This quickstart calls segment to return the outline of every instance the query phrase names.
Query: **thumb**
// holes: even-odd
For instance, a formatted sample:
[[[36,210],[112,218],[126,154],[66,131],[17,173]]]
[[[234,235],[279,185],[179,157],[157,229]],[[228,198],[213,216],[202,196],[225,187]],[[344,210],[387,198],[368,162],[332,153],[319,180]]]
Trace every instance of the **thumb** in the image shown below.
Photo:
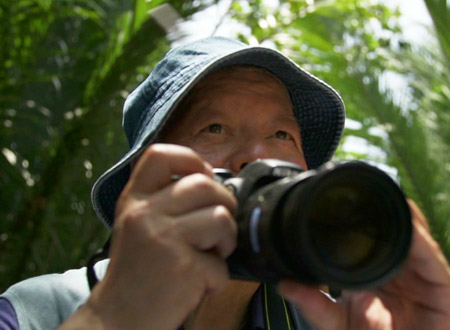
[[[325,329],[329,330],[338,329],[344,329],[345,318],[345,314],[341,306],[335,303],[317,288],[309,286],[288,280],[284,280],[279,283],[278,289],[281,295],[282,295],[297,306],[306,320],[318,330]]]

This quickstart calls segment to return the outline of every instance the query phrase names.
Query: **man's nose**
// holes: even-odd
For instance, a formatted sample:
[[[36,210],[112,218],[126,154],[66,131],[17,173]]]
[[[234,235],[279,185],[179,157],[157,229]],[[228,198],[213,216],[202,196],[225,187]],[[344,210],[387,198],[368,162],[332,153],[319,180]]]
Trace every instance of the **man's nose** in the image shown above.
[[[241,141],[236,147],[235,151],[231,157],[230,162],[230,168],[233,173],[237,173],[241,171],[247,164],[254,161],[258,159],[273,158],[275,157],[271,151],[269,147],[265,141],[257,140],[248,140],[246,141]]]

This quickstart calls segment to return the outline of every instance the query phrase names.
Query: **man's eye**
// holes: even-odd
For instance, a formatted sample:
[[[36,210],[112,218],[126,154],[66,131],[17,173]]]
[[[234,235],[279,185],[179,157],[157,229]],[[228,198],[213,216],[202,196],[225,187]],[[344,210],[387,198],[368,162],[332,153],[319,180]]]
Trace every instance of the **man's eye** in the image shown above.
[[[208,133],[219,134],[223,132],[223,127],[219,124],[211,124],[205,129]]]
[[[275,137],[278,139],[285,140],[289,139],[290,137],[289,133],[288,133],[285,131],[280,130],[275,133]]]

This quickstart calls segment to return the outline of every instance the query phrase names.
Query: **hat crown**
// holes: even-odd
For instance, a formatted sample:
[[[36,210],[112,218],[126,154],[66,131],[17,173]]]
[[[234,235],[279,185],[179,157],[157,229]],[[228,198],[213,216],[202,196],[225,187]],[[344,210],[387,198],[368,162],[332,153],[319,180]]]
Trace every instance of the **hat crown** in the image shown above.
[[[148,121],[144,118],[152,118],[160,107],[158,105],[167,102],[173,95],[173,91],[183,87],[185,83],[202,71],[207,64],[214,61],[215,59],[242,49],[250,47],[245,44],[238,41],[222,37],[209,37],[170,50],[162,60],[156,65],[151,73],[126,99],[123,111],[123,125],[128,141],[130,148],[135,145],[139,138],[145,131],[145,127]]]

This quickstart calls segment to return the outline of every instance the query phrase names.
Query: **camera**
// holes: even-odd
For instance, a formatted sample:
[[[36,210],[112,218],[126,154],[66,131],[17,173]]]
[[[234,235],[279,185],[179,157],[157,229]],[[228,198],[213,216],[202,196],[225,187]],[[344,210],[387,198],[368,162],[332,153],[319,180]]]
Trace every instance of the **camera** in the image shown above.
[[[215,178],[232,191],[238,201],[238,209],[235,216],[238,226],[238,242],[236,250],[227,260],[231,278],[277,283],[280,279],[290,279],[309,284],[326,285],[334,290],[373,288],[387,281],[399,268],[407,256],[411,242],[412,232],[411,214],[404,195],[399,187],[386,173],[364,162],[354,161],[338,164],[328,163],[317,169],[306,171],[296,164],[273,159],[264,159],[250,163],[235,177],[226,169],[215,169]]]

